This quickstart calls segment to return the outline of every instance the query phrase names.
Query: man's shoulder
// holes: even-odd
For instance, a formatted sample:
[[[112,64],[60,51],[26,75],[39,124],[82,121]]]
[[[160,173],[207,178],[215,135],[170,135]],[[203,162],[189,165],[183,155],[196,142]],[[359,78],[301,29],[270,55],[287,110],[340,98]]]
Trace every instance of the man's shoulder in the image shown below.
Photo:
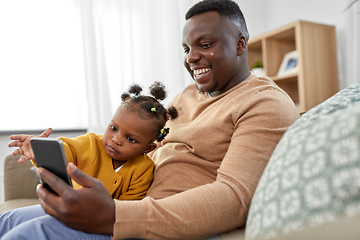
[[[246,96],[247,98],[251,96],[255,96],[263,98],[263,97],[272,96],[277,96],[281,95],[291,100],[287,93],[282,89],[269,77],[258,77],[253,74],[252,74],[241,83],[233,88],[231,93],[232,97],[238,98],[243,97],[242,95]]]
[[[297,113],[296,107],[293,101],[286,92],[277,85],[271,78],[267,77],[257,77],[252,74],[240,84],[236,86],[231,90],[223,100],[228,108],[234,108],[238,110],[233,112],[236,114],[243,114],[250,111],[248,110],[256,111],[260,108],[262,112],[265,109],[271,109],[274,111],[279,111],[275,109],[286,109],[287,111]]]

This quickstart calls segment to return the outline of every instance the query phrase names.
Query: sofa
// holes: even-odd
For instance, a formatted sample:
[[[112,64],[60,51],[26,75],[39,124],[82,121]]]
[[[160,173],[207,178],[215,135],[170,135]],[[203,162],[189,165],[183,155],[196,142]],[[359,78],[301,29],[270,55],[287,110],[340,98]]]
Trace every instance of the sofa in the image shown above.
[[[219,235],[221,239],[241,239],[252,240],[271,239],[275,240],[326,239],[360,239],[360,82],[341,91],[304,114],[287,130],[275,149],[265,169],[254,194],[249,211],[245,230],[239,229]],[[35,175],[29,170],[31,165],[16,164],[17,157],[9,156],[5,162],[5,203],[0,205],[0,212],[16,207],[38,203],[33,191],[38,181]],[[15,182],[19,185],[15,188]]]
[[[16,161],[21,157],[19,156],[8,155],[5,159],[4,164],[4,203],[0,204],[0,213],[6,211],[10,209],[37,204],[39,203],[35,190],[39,180],[34,171],[30,162],[30,161],[20,164]]]

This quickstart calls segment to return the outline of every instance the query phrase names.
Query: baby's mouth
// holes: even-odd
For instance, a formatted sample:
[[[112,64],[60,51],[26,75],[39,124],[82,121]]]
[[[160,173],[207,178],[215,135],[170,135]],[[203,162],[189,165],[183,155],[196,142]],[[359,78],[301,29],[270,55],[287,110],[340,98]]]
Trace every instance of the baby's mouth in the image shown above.
[[[115,153],[119,153],[119,151],[118,151],[112,146],[111,145],[107,145],[107,146],[110,151],[111,152]]]

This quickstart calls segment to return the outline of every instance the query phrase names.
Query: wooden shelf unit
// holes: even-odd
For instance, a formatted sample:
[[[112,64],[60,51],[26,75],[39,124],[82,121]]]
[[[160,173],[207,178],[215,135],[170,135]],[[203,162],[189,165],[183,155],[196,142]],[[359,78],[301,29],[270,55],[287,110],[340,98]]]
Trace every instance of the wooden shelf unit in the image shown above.
[[[334,94],[339,91],[335,27],[333,26],[303,21],[297,21],[295,22],[274,30],[249,39],[248,46],[248,54],[249,66],[251,67],[253,63],[260,60],[263,63],[265,74],[270,77],[283,89],[288,93],[298,107],[299,112],[305,112],[322,102]],[[284,76],[277,76],[281,63],[285,54],[297,49],[299,69],[297,73]]]

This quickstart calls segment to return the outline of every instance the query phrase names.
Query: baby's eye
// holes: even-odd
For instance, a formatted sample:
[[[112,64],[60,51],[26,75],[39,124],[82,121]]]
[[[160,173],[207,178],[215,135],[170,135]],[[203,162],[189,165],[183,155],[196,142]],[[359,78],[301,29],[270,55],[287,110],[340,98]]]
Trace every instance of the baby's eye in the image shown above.
[[[136,141],[130,137],[127,138],[130,142],[135,143],[136,143]]]
[[[189,49],[188,48],[184,48],[184,53],[188,53],[189,51]]]
[[[117,132],[117,129],[113,126],[110,124],[109,125],[110,129],[113,131]]]

